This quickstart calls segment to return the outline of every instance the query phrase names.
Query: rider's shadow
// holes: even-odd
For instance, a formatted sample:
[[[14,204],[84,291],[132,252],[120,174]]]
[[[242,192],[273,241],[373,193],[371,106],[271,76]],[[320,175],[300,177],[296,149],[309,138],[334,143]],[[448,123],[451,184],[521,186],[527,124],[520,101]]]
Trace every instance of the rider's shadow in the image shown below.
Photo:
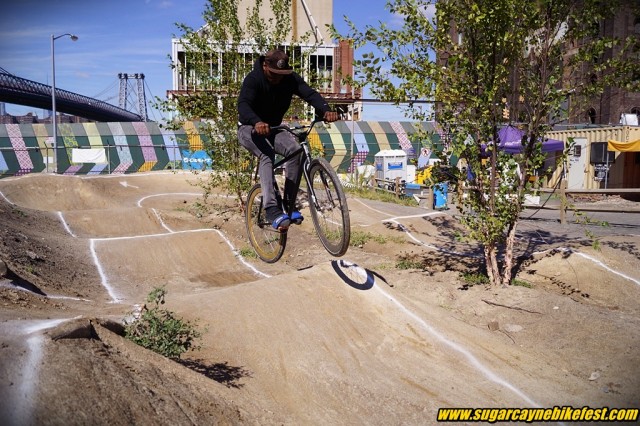
[[[332,267],[336,273],[346,284],[358,290],[368,290],[372,288],[375,283],[375,277],[380,278],[383,282],[388,283],[381,275],[350,262],[342,260],[335,260],[331,262]]]

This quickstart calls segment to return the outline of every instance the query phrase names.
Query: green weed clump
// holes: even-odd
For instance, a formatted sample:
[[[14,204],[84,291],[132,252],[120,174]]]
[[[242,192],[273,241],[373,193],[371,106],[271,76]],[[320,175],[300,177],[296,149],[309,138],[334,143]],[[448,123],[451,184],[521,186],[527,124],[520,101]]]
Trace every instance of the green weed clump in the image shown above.
[[[161,308],[165,301],[166,289],[159,287],[151,291],[147,297],[147,302],[139,313],[139,317],[125,325],[125,337],[139,345],[171,359],[178,360],[182,354],[190,350],[195,350],[201,348],[197,342],[202,336],[195,323],[181,319],[172,312]]]
[[[366,187],[349,188],[345,187],[345,191],[357,197],[373,200],[408,206],[418,206],[418,202],[412,197],[398,197],[393,193]]]
[[[405,270],[412,269],[423,269],[424,267],[423,262],[406,258],[402,258],[397,261],[395,265],[397,269]]]
[[[366,242],[370,241],[374,241],[380,244],[386,244],[387,242],[391,242],[400,243],[404,242],[404,238],[397,236],[387,236],[364,231],[352,230],[350,237],[350,246],[357,247],[363,246]]]
[[[462,273],[461,276],[464,282],[469,285],[485,285],[490,283],[489,277],[485,274],[475,272],[471,273],[470,271],[466,273]]]

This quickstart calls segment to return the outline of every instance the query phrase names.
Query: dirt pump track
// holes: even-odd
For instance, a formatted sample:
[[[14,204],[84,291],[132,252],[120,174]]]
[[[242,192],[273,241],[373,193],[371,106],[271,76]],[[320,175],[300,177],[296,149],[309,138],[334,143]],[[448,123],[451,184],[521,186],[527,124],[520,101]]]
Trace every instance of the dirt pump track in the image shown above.
[[[309,220],[292,228],[282,261],[272,265],[239,255],[248,246],[244,224],[231,199],[220,194],[211,198],[216,207],[207,213],[194,209],[203,192],[195,182],[206,175],[158,172],[132,175],[83,177],[40,174],[0,180],[0,263],[6,269],[0,287],[0,423],[13,425],[48,424],[434,424],[439,407],[551,407],[555,406],[638,407],[640,399],[640,254],[638,226],[594,228],[602,248],[595,250],[581,227],[543,220],[522,220],[519,229],[519,279],[532,287],[489,288],[465,283],[459,274],[474,271],[481,262],[479,247],[464,240],[465,231],[455,220],[455,211],[434,211],[348,197],[353,232],[386,236],[351,248],[342,259],[331,258],[320,245]],[[170,361],[122,338],[120,322],[160,284],[168,290],[166,307],[184,318],[198,322],[205,331],[200,351],[186,354],[182,363]],[[415,268],[397,268],[404,261]]]

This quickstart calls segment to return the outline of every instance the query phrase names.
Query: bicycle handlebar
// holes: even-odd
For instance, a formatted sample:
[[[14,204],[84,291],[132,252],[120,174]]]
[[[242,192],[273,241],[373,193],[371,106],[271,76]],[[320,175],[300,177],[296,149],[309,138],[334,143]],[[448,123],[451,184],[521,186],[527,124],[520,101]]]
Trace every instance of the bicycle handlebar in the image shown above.
[[[270,127],[271,131],[279,130],[283,130],[287,131],[297,137],[301,135],[295,132],[295,130],[309,129],[303,133],[305,137],[310,133],[312,128],[318,123],[324,121],[323,119],[316,116],[312,122],[308,125],[303,125],[291,126],[283,124],[277,125],[279,126],[274,126]]]

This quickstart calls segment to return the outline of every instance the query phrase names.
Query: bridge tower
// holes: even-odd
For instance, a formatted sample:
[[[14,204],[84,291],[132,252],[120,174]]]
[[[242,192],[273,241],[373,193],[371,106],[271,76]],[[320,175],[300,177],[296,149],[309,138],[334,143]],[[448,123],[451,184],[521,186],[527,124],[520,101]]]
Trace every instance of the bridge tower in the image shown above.
[[[140,73],[131,74],[123,73],[118,73],[119,81],[119,107],[127,110],[127,103],[129,92],[129,80],[135,80],[136,84],[135,89],[136,89],[137,107],[137,111],[143,120],[143,121],[147,121],[147,110],[146,97],[144,87],[144,74]]]

